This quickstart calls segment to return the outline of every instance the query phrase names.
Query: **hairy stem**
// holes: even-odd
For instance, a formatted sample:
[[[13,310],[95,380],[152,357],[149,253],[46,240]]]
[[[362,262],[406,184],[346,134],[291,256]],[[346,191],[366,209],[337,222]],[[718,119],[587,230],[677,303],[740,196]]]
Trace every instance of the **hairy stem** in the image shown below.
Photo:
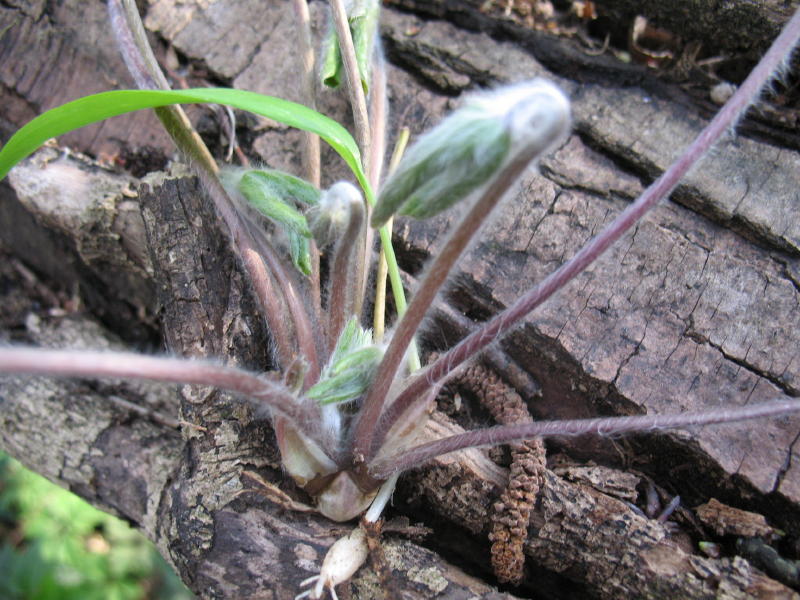
[[[332,14],[346,76],[348,93],[353,114],[357,140],[362,156],[369,157],[370,137],[369,119],[365,95],[361,80],[351,33],[343,0],[330,0]]]
[[[326,433],[318,426],[320,421],[315,418],[317,406],[315,402],[299,400],[282,384],[238,368],[218,365],[203,361],[145,356],[133,353],[65,350],[19,347],[1,347],[0,352],[0,373],[69,377],[112,378],[126,378],[182,384],[206,385],[244,395],[257,406],[266,407],[288,420],[300,431],[327,449],[333,448],[333,440],[326,439]]]
[[[109,0],[108,8],[111,25],[124,61],[136,84],[141,89],[171,89],[151,49],[134,0]],[[214,173],[218,172],[218,167],[210,152],[194,129],[182,108],[176,105],[156,108],[154,111],[180,150],[186,153],[190,159],[199,163],[206,169]]]
[[[300,60],[302,72],[302,94],[303,102],[310,108],[316,111],[316,84],[315,55],[312,38],[310,15],[307,0],[292,0],[296,23],[300,52]],[[304,145],[303,150],[304,167],[306,178],[315,187],[320,188],[321,182],[321,153],[319,136],[310,132],[303,132]],[[312,239],[310,251],[311,272],[310,277],[310,291],[314,314],[318,323],[321,318],[320,252]]]
[[[262,255],[251,249],[247,249],[241,252],[243,262],[247,271],[251,273],[253,284],[257,294],[270,304],[266,306],[265,313],[267,324],[277,347],[277,352],[283,365],[285,358],[291,355],[292,349],[289,343],[290,336],[286,321],[279,316],[284,313],[285,306],[283,294],[277,293],[273,285],[272,278],[264,267]]]
[[[471,334],[442,356],[410,382],[384,414],[375,429],[377,443],[411,405],[425,397],[425,391],[512,328],[532,311],[584,270],[622,236],[662,199],[670,194],[680,180],[708,151],[724,132],[730,129],[758,97],[762,89],[772,78],[791,54],[800,37],[800,10],[792,18],[764,56],[737,91],[680,157],[604,230],[583,247],[575,256],[521,297],[517,302]]]
[[[179,105],[154,109],[157,115],[179,149],[189,158],[189,162],[203,183],[216,208],[229,230],[235,247],[242,259],[268,323],[275,323],[283,314],[265,315],[276,306],[271,298],[272,290],[266,269],[254,246],[254,241],[233,203],[217,177],[219,168]],[[122,0],[123,6],[116,0],[109,0],[109,10],[112,26],[124,59],[139,87],[170,89],[147,41],[143,25],[133,0]],[[279,362],[286,368],[294,357],[291,340],[282,336],[281,330],[271,330],[277,347]]]
[[[316,92],[315,54],[312,39],[309,8],[306,0],[292,0],[296,21],[296,26],[299,44],[301,69],[302,69],[302,92],[303,102],[310,108],[316,110]],[[319,136],[310,132],[304,132],[304,162],[306,177],[311,184],[319,188],[321,171],[320,154],[320,140]]]
[[[408,347],[428,309],[454,265],[487,218],[490,212],[536,156],[543,150],[537,146],[515,156],[493,180],[450,235],[440,252],[434,259],[405,313],[400,320],[376,374],[375,381],[367,395],[360,413],[353,440],[354,452],[371,459],[376,423],[382,412],[388,392]]]
[[[368,181],[373,190],[378,190],[383,167],[386,139],[387,103],[387,91],[386,66],[380,51],[376,51],[372,74],[369,117],[370,121],[371,141],[366,165]],[[355,309],[357,315],[361,315],[367,288],[368,272],[372,263],[373,243],[374,232],[371,227],[365,226],[363,238],[363,267],[357,274],[355,281],[357,303]],[[369,203],[365,203],[367,210],[365,224],[369,222]]]
[[[384,479],[398,472],[419,466],[431,459],[447,453],[469,448],[493,446],[517,442],[540,436],[575,436],[587,434],[606,436],[630,433],[684,428],[778,416],[800,411],[800,400],[779,400],[744,407],[700,412],[689,412],[676,415],[636,416],[537,422],[489,428],[451,436],[415,447],[397,456],[380,461],[369,467],[370,474],[379,479]]]
[[[320,370],[318,353],[310,320],[297,289],[297,285],[286,266],[278,257],[277,253],[265,237],[258,232],[250,234],[261,258],[268,265],[271,274],[278,283],[278,290],[285,303],[293,325],[299,351],[308,363],[308,368],[305,386],[307,388],[318,380]],[[276,312],[277,321],[285,321],[285,311]],[[270,296],[264,296],[268,302],[274,301]],[[279,326],[279,331],[285,329],[285,323]],[[289,363],[284,363],[284,367],[288,369]]]
[[[328,340],[328,352],[332,353],[337,343],[340,334],[347,320],[355,314],[355,298],[359,293],[350,283],[352,274],[363,271],[363,253],[359,243],[365,222],[364,202],[359,198],[351,201],[349,207],[349,220],[346,230],[337,244],[333,265],[329,278],[330,293],[329,298],[329,318],[327,334]]]

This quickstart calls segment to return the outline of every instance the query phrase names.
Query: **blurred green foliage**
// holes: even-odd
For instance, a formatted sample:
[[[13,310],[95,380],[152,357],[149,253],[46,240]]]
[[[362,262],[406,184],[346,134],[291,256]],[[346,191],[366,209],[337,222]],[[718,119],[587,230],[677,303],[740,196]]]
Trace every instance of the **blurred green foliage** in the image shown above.
[[[157,552],[152,544],[126,523],[91,506],[80,498],[26,469],[5,454],[0,453],[0,598],[7,600],[93,600],[189,600],[193,597]]]

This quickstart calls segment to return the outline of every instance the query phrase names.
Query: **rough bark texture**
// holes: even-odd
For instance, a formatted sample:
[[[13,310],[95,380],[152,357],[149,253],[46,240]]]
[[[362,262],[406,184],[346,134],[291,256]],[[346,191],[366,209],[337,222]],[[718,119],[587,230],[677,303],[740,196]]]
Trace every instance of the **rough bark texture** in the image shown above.
[[[503,343],[492,360],[541,417],[657,413],[760,401],[800,390],[798,289],[800,156],[792,132],[772,135],[783,146],[743,136],[727,140],[639,228]],[[7,379],[0,389],[0,444],[36,470],[139,526],[174,564],[187,584],[205,598],[293,598],[299,582],[317,570],[325,549],[342,530],[318,516],[290,513],[250,492],[240,472],[254,469],[292,494],[298,493],[282,476],[268,423],[254,421],[249,407],[213,390],[174,389],[117,382],[56,382]],[[535,173],[528,175],[472,250],[426,329],[426,343],[442,349],[515,298],[526,285],[550,271],[628,203],[700,129],[709,106],[697,106],[686,92],[641,69],[586,55],[574,42],[491,22],[470,3],[407,3],[403,6],[518,38],[501,42],[452,23],[386,10],[382,24],[390,68],[391,130],[406,124],[418,133],[431,125],[453,104],[451,97],[476,86],[540,76],[557,80],[574,100],[575,135]],[[157,311],[165,347],[185,356],[208,356],[257,369],[269,369],[268,339],[243,275],[206,197],[193,180],[177,177],[150,181],[133,196],[128,177],[108,173],[99,166],[46,150],[0,186],[3,317],[6,338],[49,345],[106,347],[154,342]],[[532,597],[791,597],[794,592],[757,571],[743,557],[707,558],[619,499],[546,471],[525,546],[528,573],[516,594]],[[572,455],[639,469],[692,507],[716,497],[737,508],[756,511],[795,540],[800,532],[799,420],[783,420],[612,440],[581,439],[554,444]],[[0,5],[3,127],[10,130],[50,105],[127,80],[105,28],[103,4],[68,2]],[[185,56],[197,72],[253,90],[296,99],[289,6],[282,3],[158,1],[151,4],[146,24]],[[507,473],[481,452],[447,457],[402,478],[396,507],[437,530],[426,544],[476,576],[487,577],[489,512],[504,486]],[[409,597],[501,597],[499,593],[423,548],[390,535],[385,552],[400,593]],[[61,139],[83,152],[121,155],[148,143],[170,152],[149,115]],[[425,257],[435,252],[448,218],[423,223],[401,222],[396,229],[401,258],[413,281]],[[271,123],[243,135],[273,168],[298,166],[299,135]],[[113,398],[133,401],[200,426],[174,430],[133,414]],[[352,585],[356,598],[380,597],[374,573],[364,568]],[[346,121],[340,96],[328,93],[322,106]],[[430,423],[431,436],[459,427],[440,414]],[[327,179],[346,174],[337,159],[329,155]],[[457,410],[453,418],[467,426],[485,417]],[[68,300],[76,284],[87,311]],[[531,377],[540,385],[541,396],[533,399]],[[27,269],[57,290],[50,293]]]

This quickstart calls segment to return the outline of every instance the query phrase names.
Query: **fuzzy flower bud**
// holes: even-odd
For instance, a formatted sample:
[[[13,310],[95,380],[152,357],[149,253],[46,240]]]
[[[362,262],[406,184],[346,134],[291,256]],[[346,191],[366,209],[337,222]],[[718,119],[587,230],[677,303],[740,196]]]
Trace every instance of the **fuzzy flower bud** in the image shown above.
[[[547,81],[536,79],[531,81],[473,96],[464,106],[448,117],[411,147],[381,191],[371,219],[372,227],[379,227],[395,213],[422,219],[434,216],[484,187],[501,168],[522,152],[537,156],[543,154],[566,136],[570,126],[569,101],[559,89]]]
[[[337,182],[322,194],[317,205],[312,208],[308,214],[309,225],[315,240],[320,248],[324,248],[339,239],[347,227],[350,220],[351,207],[354,203],[363,204],[363,198],[357,188],[348,182]]]

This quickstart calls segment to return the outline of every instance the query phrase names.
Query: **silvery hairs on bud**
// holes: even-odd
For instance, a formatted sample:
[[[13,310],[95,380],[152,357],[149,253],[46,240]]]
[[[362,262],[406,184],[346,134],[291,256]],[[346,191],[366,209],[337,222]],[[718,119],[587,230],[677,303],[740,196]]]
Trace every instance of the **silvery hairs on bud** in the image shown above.
[[[338,182],[322,193],[318,204],[310,209],[307,214],[308,222],[318,247],[323,248],[337,241],[346,229],[350,219],[351,202],[363,202],[360,191],[354,186],[347,182]]]
[[[569,101],[555,85],[542,79],[534,80],[474,95],[463,106],[418,140],[406,154],[397,169],[381,190],[371,221],[372,227],[380,226],[394,213],[422,219],[433,216],[484,187],[503,166],[522,153],[538,156],[562,141],[568,133],[570,124]]]

